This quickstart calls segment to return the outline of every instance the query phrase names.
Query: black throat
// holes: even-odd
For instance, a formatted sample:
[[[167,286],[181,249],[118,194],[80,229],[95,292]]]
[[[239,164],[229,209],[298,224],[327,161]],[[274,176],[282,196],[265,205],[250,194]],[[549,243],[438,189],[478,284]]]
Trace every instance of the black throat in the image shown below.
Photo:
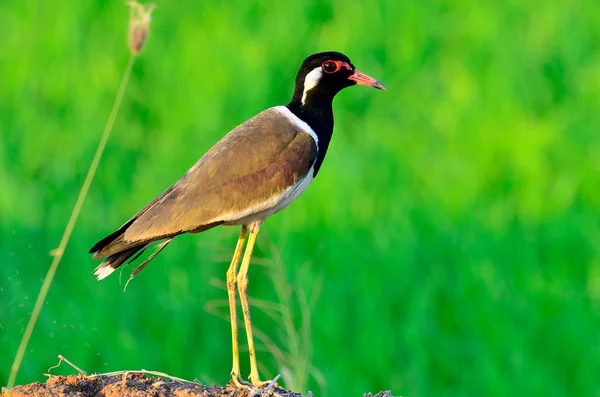
[[[316,176],[322,164],[332,136],[334,124],[332,105],[333,96],[307,93],[305,104],[302,104],[302,92],[298,93],[295,92],[293,99],[287,106],[289,110],[312,128],[318,137],[318,156],[314,168],[314,176]]]

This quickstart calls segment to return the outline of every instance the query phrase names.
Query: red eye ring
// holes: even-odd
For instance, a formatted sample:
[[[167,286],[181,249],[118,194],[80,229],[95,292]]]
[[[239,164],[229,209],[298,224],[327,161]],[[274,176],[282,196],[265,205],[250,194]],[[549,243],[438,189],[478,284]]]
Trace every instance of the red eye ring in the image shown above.
[[[323,62],[322,67],[323,71],[330,74],[333,73],[337,72],[340,68],[339,67],[335,62],[331,61],[325,61],[327,62]]]
[[[338,72],[341,68],[345,68],[351,71],[352,71],[352,68],[347,62],[331,60],[329,60],[322,63],[322,69],[325,73],[332,74]]]

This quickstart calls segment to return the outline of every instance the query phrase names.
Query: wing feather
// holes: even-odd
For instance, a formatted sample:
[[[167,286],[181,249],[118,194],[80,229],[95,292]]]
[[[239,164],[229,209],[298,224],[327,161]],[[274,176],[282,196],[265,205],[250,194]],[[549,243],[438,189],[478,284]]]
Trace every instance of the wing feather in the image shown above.
[[[241,217],[253,208],[260,209],[263,202],[273,206],[272,198],[292,187],[308,173],[317,157],[317,147],[313,138],[306,132],[302,131],[274,108],[270,108],[232,130],[216,144],[178,181],[132,218],[132,222],[123,235],[123,239],[129,246],[185,232],[203,231],[206,226],[235,221],[237,216]]]

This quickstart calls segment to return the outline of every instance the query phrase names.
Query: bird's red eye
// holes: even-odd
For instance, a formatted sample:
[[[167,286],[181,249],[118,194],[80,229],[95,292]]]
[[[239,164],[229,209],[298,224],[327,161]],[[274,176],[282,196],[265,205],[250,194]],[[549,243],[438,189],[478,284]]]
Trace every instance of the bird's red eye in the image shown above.
[[[337,64],[335,62],[331,61],[327,61],[322,64],[322,68],[325,72],[330,74],[335,72],[339,70],[339,68]]]

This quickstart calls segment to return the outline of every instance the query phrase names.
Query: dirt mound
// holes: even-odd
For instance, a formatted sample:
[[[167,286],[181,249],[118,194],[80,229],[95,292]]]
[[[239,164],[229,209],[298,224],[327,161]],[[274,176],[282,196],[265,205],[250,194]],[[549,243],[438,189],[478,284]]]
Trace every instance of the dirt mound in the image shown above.
[[[44,384],[38,382],[22,386],[2,390],[2,397],[23,397],[27,396],[46,397],[176,397],[246,397],[263,396],[302,397],[301,395],[280,388],[274,387],[262,394],[248,390],[241,390],[233,387],[205,386],[197,383],[189,382],[183,383],[175,380],[151,377],[138,373],[129,373],[121,375],[59,376],[50,376]]]
[[[272,387],[259,391],[241,390],[232,386],[222,387],[213,385],[207,386],[198,383],[158,377],[152,377],[140,372],[129,372],[117,375],[89,375],[50,376],[44,384],[38,382],[9,389],[3,388],[1,397],[124,397],[278,397],[303,397],[302,395],[277,387]],[[392,397],[390,391],[381,392],[374,396],[370,392],[362,397]],[[308,397],[313,397],[310,391]]]

